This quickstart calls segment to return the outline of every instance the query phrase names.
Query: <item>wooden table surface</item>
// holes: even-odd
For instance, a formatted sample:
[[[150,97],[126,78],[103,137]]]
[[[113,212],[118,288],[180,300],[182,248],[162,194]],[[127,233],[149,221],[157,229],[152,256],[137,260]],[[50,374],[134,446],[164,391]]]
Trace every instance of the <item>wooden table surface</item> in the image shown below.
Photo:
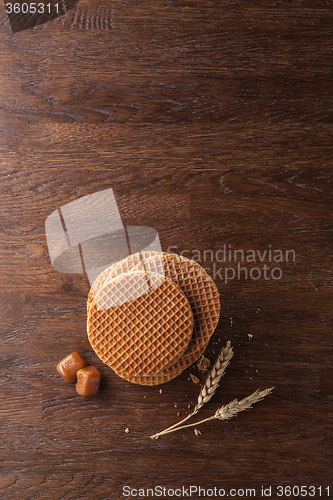
[[[13,31],[3,5],[0,14],[0,114],[1,208],[0,274],[1,278],[0,421],[1,464],[0,499],[66,499],[98,500],[132,498],[215,498],[243,498],[269,496],[273,498],[327,498],[333,495],[332,472],[332,95],[332,48],[333,4],[325,1],[168,0],[92,2],[82,0],[64,15],[34,27]],[[190,379],[190,373],[205,381],[194,365],[164,386],[144,387],[124,381],[98,359],[90,347],[86,333],[86,301],[90,283],[85,275],[60,273],[52,268],[45,235],[45,220],[54,210],[76,199],[112,187],[124,226],[139,225],[155,228],[163,248],[199,260],[218,285],[222,308],[219,323],[205,354],[212,362],[229,339],[236,352],[215,396],[200,411],[197,419],[210,417],[220,405],[275,385],[274,393],[228,422],[213,421],[199,426],[200,436],[192,428],[152,440],[149,436],[186,416],[196,403],[200,387]],[[82,398],[56,374],[56,363],[72,351],[78,351],[102,371],[101,391],[94,397]]]

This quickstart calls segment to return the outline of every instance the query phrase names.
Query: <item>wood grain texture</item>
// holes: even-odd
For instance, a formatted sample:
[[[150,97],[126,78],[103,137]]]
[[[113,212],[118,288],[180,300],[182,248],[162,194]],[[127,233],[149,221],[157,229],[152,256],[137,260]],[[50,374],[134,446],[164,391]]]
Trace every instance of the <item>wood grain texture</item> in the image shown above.
[[[29,30],[13,33],[3,6],[0,15],[0,145],[1,201],[0,224],[1,325],[0,372],[0,496],[2,500],[77,499],[89,500],[124,499],[123,485],[139,488],[200,486],[204,488],[255,488],[259,498],[262,487],[273,487],[272,498],[277,498],[276,485],[331,486],[332,438],[332,76],[332,4],[318,0],[272,2],[183,0],[94,2],[83,0],[65,15]],[[222,309],[219,324],[205,353],[212,361],[229,338],[236,353],[214,398],[199,412],[206,419],[219,406],[263,388],[276,386],[272,395],[231,421],[202,424],[200,437],[190,429],[152,441],[149,436],[185,417],[195,405],[200,387],[189,379],[190,372],[205,380],[194,366],[162,387],[140,387],[122,380],[96,358],[86,337],[86,301],[90,283],[85,275],[58,273],[52,268],[46,244],[45,220],[50,213],[76,198],[112,187],[124,225],[144,225],[157,229],[163,250],[172,248],[188,257],[196,257],[214,278],[220,292]],[[101,391],[94,397],[82,398],[56,374],[56,363],[75,349],[102,372]],[[256,262],[244,262],[240,251],[235,259],[223,260],[222,250],[258,251]],[[295,259],[270,262],[268,251],[295,251]],[[281,279],[271,277],[273,267],[281,270]],[[263,265],[269,266],[268,279],[263,277]],[[247,268],[241,272],[238,279],[237,265]]]

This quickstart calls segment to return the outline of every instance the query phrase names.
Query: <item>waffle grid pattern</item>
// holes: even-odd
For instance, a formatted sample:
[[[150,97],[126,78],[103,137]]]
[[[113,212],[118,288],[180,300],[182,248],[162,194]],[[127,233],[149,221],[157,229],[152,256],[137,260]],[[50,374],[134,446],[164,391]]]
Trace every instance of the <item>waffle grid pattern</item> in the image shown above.
[[[171,380],[182,373],[183,371],[198,360],[205,350],[208,344],[205,344],[200,350],[193,354],[186,357],[183,356],[176,362],[167,369],[160,373],[153,375],[148,376],[126,377],[119,373],[117,373],[119,376],[130,382],[141,385],[147,385],[151,386],[165,383]]]
[[[191,341],[187,349],[184,354],[185,357],[193,354],[207,344],[217,325],[220,312],[220,303],[218,290],[213,280],[199,264],[179,255],[163,253],[158,255],[148,257],[138,264],[133,270],[133,272],[144,265],[146,271],[156,273],[161,267],[161,258],[163,258],[164,264],[164,272],[165,276],[175,282],[180,288],[188,299],[193,313],[194,321],[194,327]]]
[[[107,364],[120,375],[125,377],[148,376],[164,371],[181,357],[190,342],[193,326],[193,318],[191,309],[186,298],[177,285],[170,280],[164,278],[161,283],[161,276],[153,273],[141,272],[123,273],[106,283],[95,296],[89,308],[87,324],[89,340],[94,350],[103,362]],[[124,297],[125,303],[113,307],[115,289],[117,294],[117,301],[120,295]],[[138,291],[142,290],[142,295],[131,301],[127,301],[131,288],[138,296]],[[147,294],[147,279],[153,289]]]
[[[99,288],[122,273],[127,272],[147,271],[164,275],[175,282],[182,290],[190,303],[193,314],[194,322],[193,334],[189,344],[184,353],[179,359],[157,373],[138,375],[129,374],[115,369],[116,373],[121,377],[133,383],[145,385],[155,385],[165,383],[178,375],[189,366],[195,362],[206,349],[208,342],[216,327],[220,311],[220,304],[218,291],[213,280],[199,264],[179,255],[156,252],[143,252],[130,256],[106,269],[95,281],[88,298],[88,308]]]

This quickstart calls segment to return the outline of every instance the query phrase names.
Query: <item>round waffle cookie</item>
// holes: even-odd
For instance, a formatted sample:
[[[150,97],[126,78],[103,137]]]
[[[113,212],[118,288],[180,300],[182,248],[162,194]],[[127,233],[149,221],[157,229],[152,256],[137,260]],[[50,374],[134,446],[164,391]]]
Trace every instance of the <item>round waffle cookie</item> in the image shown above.
[[[182,256],[151,251],[134,254],[115,264],[106,269],[96,280],[89,295],[88,304],[101,285],[124,271],[146,269],[155,271],[172,279],[181,286],[183,290],[188,297],[195,316],[194,330],[189,345],[180,359],[161,372],[151,375],[129,376],[117,371],[118,375],[133,383],[145,385],[155,385],[167,382],[178,375],[197,360],[207,347],[209,339],[216,327],[218,321],[220,308],[219,295],[214,282],[200,265]]]
[[[92,347],[101,360],[124,377],[131,377],[150,376],[162,372],[177,361],[189,344],[193,328],[193,317],[190,305],[180,288],[170,280],[158,274],[138,271],[137,272],[123,273],[108,282],[94,295],[88,311],[87,325],[88,337]]]
[[[220,303],[218,290],[213,280],[203,268],[197,263],[177,254],[172,254],[157,252],[141,252],[130,256],[104,270],[96,279],[89,293],[87,308],[97,290],[111,279],[123,272],[143,270],[160,274],[174,281],[181,289],[189,301],[193,312],[194,320],[194,325],[192,337],[188,347],[183,355],[186,356],[194,354],[207,344],[217,325],[220,312]]]

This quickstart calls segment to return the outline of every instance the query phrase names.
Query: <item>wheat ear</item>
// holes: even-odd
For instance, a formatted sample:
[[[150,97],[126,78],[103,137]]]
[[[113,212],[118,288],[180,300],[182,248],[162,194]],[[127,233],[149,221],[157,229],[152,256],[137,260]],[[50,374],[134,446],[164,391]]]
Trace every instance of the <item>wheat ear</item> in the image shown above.
[[[216,391],[219,385],[220,380],[224,373],[233,355],[233,350],[230,341],[227,341],[226,347],[222,348],[221,352],[212,369],[208,376],[204,385],[201,389],[198,399],[197,404],[194,409],[193,414],[197,413],[202,406],[209,401]]]
[[[261,391],[259,389],[249,396],[240,401],[236,399],[227,405],[223,406],[218,409],[214,415],[198,422],[177,427],[163,432],[162,434],[165,434],[177,431],[183,429],[199,425],[205,422],[216,419],[222,420],[226,420],[231,418],[241,411],[251,408],[253,404],[261,400],[272,391],[274,387]]]
[[[215,412],[214,418],[221,420],[226,420],[231,418],[237,415],[241,411],[252,408],[252,404],[260,401],[274,389],[274,387],[261,391],[259,389],[249,396],[239,401],[235,399],[227,405],[221,407]]]
[[[156,439],[160,436],[164,434],[169,432],[176,427],[180,426],[182,424],[190,418],[197,413],[202,406],[209,401],[216,391],[219,385],[220,380],[224,373],[233,355],[233,352],[230,341],[228,341],[225,347],[221,350],[220,354],[208,376],[204,385],[201,389],[200,393],[198,397],[198,401],[192,413],[191,413],[186,417],[182,420],[162,431],[154,435],[150,436],[152,439]]]

